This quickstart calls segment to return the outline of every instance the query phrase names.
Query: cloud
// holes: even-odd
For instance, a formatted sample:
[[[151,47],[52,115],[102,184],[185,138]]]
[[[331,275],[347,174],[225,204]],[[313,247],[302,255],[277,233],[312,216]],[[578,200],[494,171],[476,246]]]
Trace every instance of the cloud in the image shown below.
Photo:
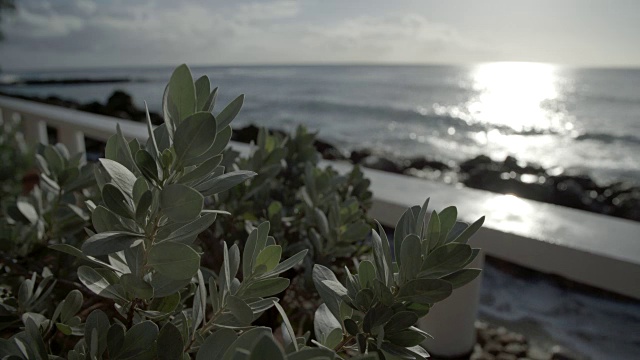
[[[453,27],[445,24],[432,22],[421,16],[411,14],[400,16],[378,17],[365,16],[346,20],[329,28],[315,27],[309,29],[305,42],[312,43],[339,54],[346,60],[350,59],[366,61],[375,59],[398,62],[423,62],[428,60],[428,56],[440,56],[444,53],[459,52],[474,52],[481,49],[479,40],[463,35]]]
[[[451,26],[432,22],[421,16],[414,15],[319,18],[314,21],[306,21],[303,2],[283,0],[242,3],[210,4],[192,0],[177,2],[163,0],[94,2],[90,0],[66,0],[44,1],[26,0],[6,28],[7,41],[0,44],[9,55],[2,61],[6,67],[103,66],[134,65],[160,65],[184,62],[195,64],[331,62],[368,62],[372,60],[391,62],[423,62],[434,58],[434,54],[475,51],[477,42],[465,36]]]

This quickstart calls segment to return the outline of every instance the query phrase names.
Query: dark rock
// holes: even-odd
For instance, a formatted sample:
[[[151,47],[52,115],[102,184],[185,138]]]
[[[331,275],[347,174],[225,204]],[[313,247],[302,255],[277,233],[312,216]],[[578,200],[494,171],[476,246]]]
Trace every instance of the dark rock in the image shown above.
[[[429,168],[442,171],[445,170],[450,170],[450,167],[446,164],[442,162],[435,160],[430,160],[423,157],[415,157],[413,158],[407,159],[403,161],[403,164],[407,169],[410,168],[420,169]]]
[[[108,99],[107,103],[105,107],[106,112],[110,114],[113,113],[122,112],[131,115],[139,111],[133,103],[132,97],[128,94],[120,90],[116,90]]]
[[[469,172],[479,167],[484,167],[494,163],[492,159],[489,157],[485,155],[480,155],[464,162],[459,165],[460,169],[465,172]]]
[[[346,156],[335,146],[325,141],[318,139],[314,140],[314,147],[321,153],[323,158],[329,160],[347,160]]]
[[[393,161],[386,158],[374,155],[372,155],[365,158],[361,161],[361,164],[366,167],[378,170],[395,173],[402,173],[402,168],[398,164]]]
[[[350,157],[350,161],[355,164],[359,164],[362,160],[371,155],[372,155],[372,152],[368,149],[358,149],[360,150],[355,150],[351,152]]]
[[[252,124],[245,127],[237,129],[234,129],[232,136],[232,140],[244,143],[249,143],[252,141],[256,141],[258,134],[259,130],[260,129],[256,126]]]
[[[556,183],[556,191],[554,196],[553,203],[560,205],[574,208],[581,209],[585,208],[585,203],[584,199],[585,195],[585,191],[583,187],[578,182],[573,179],[567,179]]]
[[[554,197],[554,190],[551,184],[546,183],[524,183],[518,179],[516,174],[502,172],[498,170],[484,169],[479,168],[471,171],[463,182],[466,186],[479,189],[506,194],[513,194],[525,198],[544,202],[548,202]]]

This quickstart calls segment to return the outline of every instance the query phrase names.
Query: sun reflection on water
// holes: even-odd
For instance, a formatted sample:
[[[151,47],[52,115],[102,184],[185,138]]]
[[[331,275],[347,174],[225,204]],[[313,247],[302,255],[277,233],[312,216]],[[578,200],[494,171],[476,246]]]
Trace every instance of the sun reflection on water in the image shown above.
[[[474,121],[501,127],[508,127],[517,132],[555,132],[568,126],[561,111],[545,105],[559,98],[559,89],[557,67],[549,64],[533,63],[491,63],[478,65],[472,73],[473,88],[478,94],[467,103],[467,110]]]

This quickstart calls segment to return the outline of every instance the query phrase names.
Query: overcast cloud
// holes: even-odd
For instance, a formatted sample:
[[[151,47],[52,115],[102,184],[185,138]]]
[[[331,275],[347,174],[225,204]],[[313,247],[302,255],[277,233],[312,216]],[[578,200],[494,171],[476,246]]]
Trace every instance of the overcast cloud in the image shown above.
[[[2,23],[6,40],[0,44],[0,65],[9,69],[149,65],[164,65],[185,62],[192,64],[279,64],[312,63],[466,63],[489,61],[539,61],[592,66],[640,66],[640,1],[607,1],[569,0],[558,2],[549,0],[527,1],[492,0],[480,1],[354,1],[314,0],[239,1],[101,0],[18,0],[19,11]]]

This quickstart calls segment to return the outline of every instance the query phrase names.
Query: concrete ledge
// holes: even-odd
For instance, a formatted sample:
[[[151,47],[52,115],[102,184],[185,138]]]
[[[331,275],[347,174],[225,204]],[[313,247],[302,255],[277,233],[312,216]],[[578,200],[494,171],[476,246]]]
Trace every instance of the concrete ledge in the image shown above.
[[[370,169],[362,169],[372,183],[371,187],[375,198],[371,216],[387,226],[394,226],[407,207],[421,204],[427,197],[431,197],[430,208],[440,211],[447,206],[454,205],[458,208],[460,219],[469,222],[474,221],[481,216],[486,216],[485,224],[472,240],[472,244],[482,248],[486,254],[546,273],[555,274],[585,284],[635,298],[640,300],[640,223],[588,212],[480,190],[458,187]],[[351,165],[331,163],[337,170],[347,171]]]

